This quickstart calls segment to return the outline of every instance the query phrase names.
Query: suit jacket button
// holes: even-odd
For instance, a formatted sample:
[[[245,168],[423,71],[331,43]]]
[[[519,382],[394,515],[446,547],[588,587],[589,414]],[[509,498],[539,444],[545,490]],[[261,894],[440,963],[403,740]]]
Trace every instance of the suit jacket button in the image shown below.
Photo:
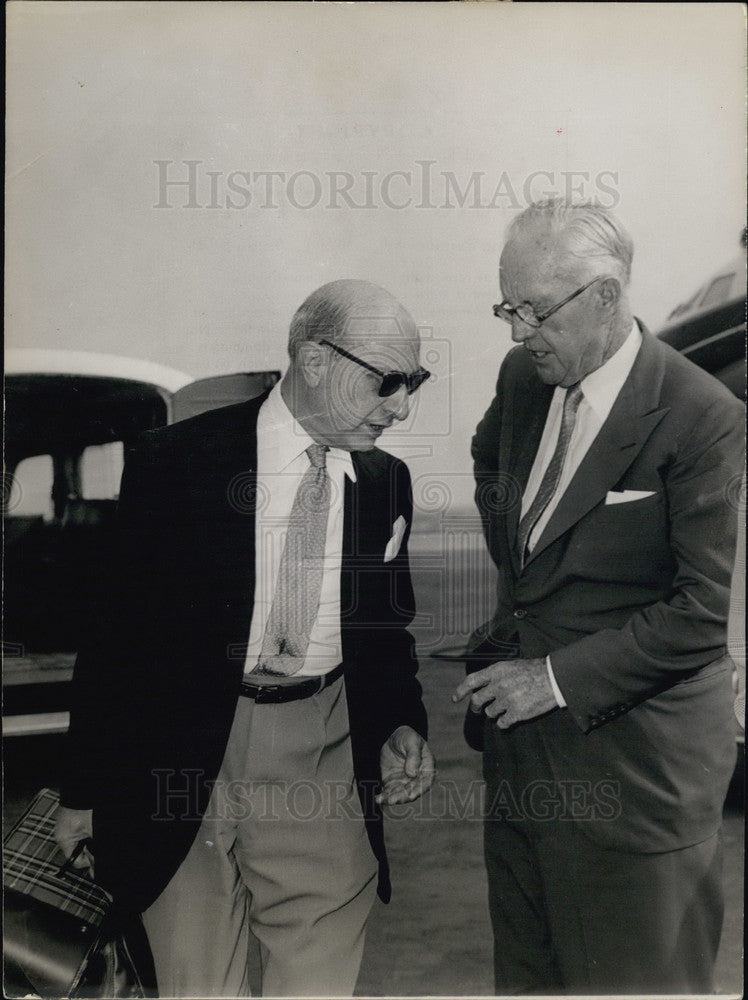
[[[522,619],[526,617],[527,613],[525,609],[519,608],[512,613],[516,619]]]

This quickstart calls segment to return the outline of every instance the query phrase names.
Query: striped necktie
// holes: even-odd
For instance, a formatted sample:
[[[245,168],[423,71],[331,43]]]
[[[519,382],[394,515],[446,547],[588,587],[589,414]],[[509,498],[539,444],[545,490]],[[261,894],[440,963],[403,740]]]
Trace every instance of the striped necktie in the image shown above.
[[[535,526],[556,492],[576,420],[578,408],[583,397],[581,387],[577,384],[568,388],[564,401],[561,425],[555,449],[530,506],[519,522],[517,537],[517,545],[522,564],[524,564],[528,540]]]
[[[286,541],[281,557],[273,601],[266,625],[259,659],[253,673],[289,675],[296,673],[303,666],[313,625],[318,613],[322,582],[328,515],[330,506],[330,481],[326,466],[326,446],[314,444],[306,449],[310,464],[298,487],[289,517]]]

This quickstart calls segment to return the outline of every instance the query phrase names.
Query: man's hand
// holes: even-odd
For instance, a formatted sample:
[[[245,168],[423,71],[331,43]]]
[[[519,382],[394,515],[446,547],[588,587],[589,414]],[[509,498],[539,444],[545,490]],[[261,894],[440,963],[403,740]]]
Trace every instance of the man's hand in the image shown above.
[[[380,755],[380,766],[383,783],[382,791],[376,796],[376,803],[390,805],[413,801],[431,787],[435,776],[435,765],[434,758],[425,740],[409,726],[400,726],[389,738],[382,748]]]
[[[92,837],[92,810],[80,810],[59,806],[57,811],[54,838],[66,858],[69,858],[80,840]],[[86,847],[72,864],[74,868],[87,871],[93,879],[94,873],[93,857]]]
[[[476,713],[484,712],[488,717],[496,719],[499,728],[506,729],[519,722],[531,719],[548,712],[558,706],[548,675],[544,658],[500,661],[468,675],[452,695],[452,701],[457,702],[470,695],[470,709]]]

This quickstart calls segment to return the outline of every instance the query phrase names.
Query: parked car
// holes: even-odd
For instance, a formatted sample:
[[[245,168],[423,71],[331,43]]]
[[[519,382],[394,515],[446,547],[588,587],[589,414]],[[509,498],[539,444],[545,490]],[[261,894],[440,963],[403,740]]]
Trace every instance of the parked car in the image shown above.
[[[746,257],[747,232],[745,228],[741,236],[742,251],[726,265],[720,269],[685,302],[674,309],[657,335],[723,382],[739,399],[746,400]],[[743,650],[742,656],[735,656],[740,695],[736,700],[736,713],[739,723],[738,742],[745,743],[745,622],[744,615],[730,614],[734,632],[730,635],[728,648]],[[733,576],[733,604],[745,608],[745,560],[739,560],[739,568]]]
[[[734,259],[721,268],[686,301],[671,312],[666,323],[658,332],[658,336],[722,382],[739,398],[746,400],[746,230],[741,237],[743,249]]]
[[[127,445],[142,432],[213,408],[257,396],[280,377],[279,371],[246,372],[197,380],[174,369],[139,360],[85,352],[21,350],[6,352],[6,425],[3,511],[5,550],[3,673],[3,731],[6,736],[64,731],[68,724],[68,696],[75,651],[106,584],[118,489]]]

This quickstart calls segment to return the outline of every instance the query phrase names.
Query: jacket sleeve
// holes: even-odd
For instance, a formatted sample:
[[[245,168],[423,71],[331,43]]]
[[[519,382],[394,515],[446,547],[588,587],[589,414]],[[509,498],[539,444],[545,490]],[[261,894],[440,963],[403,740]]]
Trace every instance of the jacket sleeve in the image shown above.
[[[485,540],[492,558],[497,562],[497,546],[492,543],[492,511],[497,481],[499,458],[499,444],[501,429],[501,416],[503,404],[503,391],[508,355],[500,369],[494,398],[477,427],[471,443],[471,452],[475,482],[474,499],[480,515]]]
[[[352,696],[368,700],[357,716],[369,720],[371,745],[379,749],[397,728],[405,724],[427,738],[427,716],[422,700],[422,688],[417,678],[418,664],[414,638],[408,627],[415,617],[415,601],[409,561],[408,544],[413,514],[413,506],[410,476],[407,465],[395,459],[390,468],[389,478],[392,497],[391,513],[393,521],[403,516],[407,526],[397,556],[382,565],[377,587],[381,588],[381,599],[376,603],[387,611],[380,619],[371,623],[357,642],[361,664],[367,680]]]
[[[394,595],[394,609],[400,620],[398,626],[386,639],[387,661],[396,667],[397,672],[391,681],[396,697],[388,699],[392,711],[390,720],[385,724],[385,739],[401,725],[408,725],[426,738],[428,734],[426,713],[422,700],[422,689],[417,677],[418,665],[414,637],[407,627],[416,616],[415,597],[412,584],[408,547],[413,517],[413,504],[410,474],[406,465],[398,461],[396,465],[396,508],[399,516],[403,516],[407,525],[400,549],[395,558],[386,564],[391,576],[391,591]]]
[[[669,543],[675,567],[670,596],[638,611],[619,629],[604,628],[551,652],[551,663],[558,685],[577,724],[587,733],[724,655],[731,572],[735,553],[739,485],[741,480],[743,445],[743,407],[736,401],[719,397],[707,406],[695,406],[691,425],[682,428],[679,449],[662,473],[669,514]]]

